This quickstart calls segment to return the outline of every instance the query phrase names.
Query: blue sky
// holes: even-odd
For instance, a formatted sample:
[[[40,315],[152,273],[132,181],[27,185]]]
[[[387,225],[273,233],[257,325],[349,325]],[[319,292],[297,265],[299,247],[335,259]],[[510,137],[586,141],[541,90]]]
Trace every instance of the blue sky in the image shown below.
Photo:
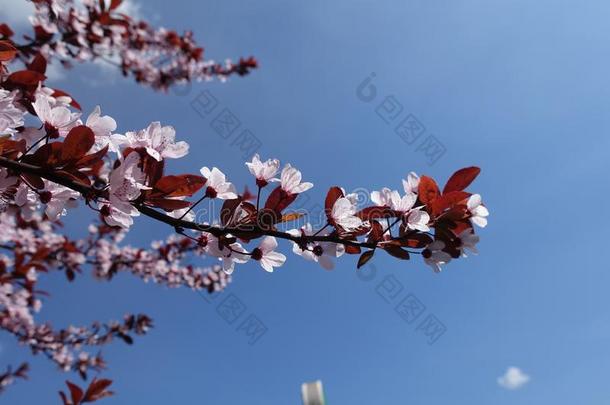
[[[402,262],[377,254],[370,282],[356,275],[355,257],[345,257],[331,273],[290,254],[288,264],[269,275],[253,263],[238,268],[228,292],[209,303],[187,289],[169,290],[123,275],[111,283],[99,283],[84,275],[69,285],[59,275],[50,275],[43,284],[52,294],[41,315],[59,325],[120,318],[124,312],[145,312],[155,320],[155,328],[130,348],[118,341],[104,350],[116,395],[104,404],[298,404],[301,382],[322,379],[329,404],[554,404],[605,404],[610,393],[605,376],[610,375],[610,320],[607,293],[610,276],[603,260],[609,220],[602,207],[610,196],[608,150],[610,75],[610,3],[599,1],[580,3],[539,0],[429,2],[415,1],[262,1],[167,2],[156,0],[141,3],[141,12],[164,26],[194,30],[211,58],[255,55],[261,68],[246,78],[194,86],[186,96],[156,94],[97,67],[80,67],[74,72],[86,74],[73,83],[58,79],[56,85],[71,92],[88,111],[98,104],[119,122],[119,131],[143,128],[154,119],[176,128],[178,137],[191,143],[191,154],[169,166],[177,172],[196,171],[203,165],[221,167],[240,188],[251,181],[239,149],[221,137],[189,106],[193,98],[206,88],[262,141],[260,154],[294,164],[315,187],[308,195],[321,202],[328,187],[400,188],[400,180],[411,170],[445,180],[455,169],[476,164],[484,170],[471,189],[481,193],[491,212],[490,225],[481,232],[480,255],[454,262],[441,274],[433,274],[421,261]],[[433,166],[415,145],[408,145],[374,112],[377,105],[389,94],[443,144],[447,151]],[[30,383],[17,383],[0,401],[15,405],[52,402],[66,377],[44,358],[35,358]],[[142,217],[130,234],[130,243],[143,245],[171,231]],[[247,307],[242,317],[230,325],[216,312],[217,304],[231,293]],[[425,313],[410,325],[393,308],[410,293],[425,305]],[[520,367],[532,380],[517,391],[504,389],[495,381],[510,366]],[[253,346],[237,325],[252,313],[269,329]],[[0,335],[0,363],[15,363],[29,356],[23,348],[16,348],[9,335]],[[431,346],[417,325],[429,314],[445,324],[446,332]],[[379,98],[367,104],[356,97],[356,87],[373,71]],[[380,292],[390,276],[403,289],[389,304]],[[84,211],[67,229],[77,234],[91,215]]]

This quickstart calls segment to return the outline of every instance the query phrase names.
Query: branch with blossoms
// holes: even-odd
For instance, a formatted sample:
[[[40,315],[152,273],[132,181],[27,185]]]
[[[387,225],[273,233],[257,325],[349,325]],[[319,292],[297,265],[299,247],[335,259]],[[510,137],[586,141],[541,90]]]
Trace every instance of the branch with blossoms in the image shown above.
[[[67,67],[71,66],[72,61],[82,62],[99,60],[117,66],[124,76],[131,76],[139,83],[150,86],[155,89],[165,90],[174,84],[213,79],[225,80],[232,75],[244,76],[257,67],[257,61],[254,57],[241,58],[235,63],[228,60],[223,64],[204,59],[204,49],[195,42],[192,32],[188,31],[182,35],[172,30],[152,28],[147,22],[134,20],[120,11],[122,0],[85,0],[77,2],[73,0],[32,0],[35,7],[35,15],[30,18],[33,34],[24,36],[25,43],[13,42],[14,32],[7,24],[0,24],[0,39],[10,41],[19,51],[18,58],[27,65],[42,63],[41,56],[48,61],[55,60]]]
[[[118,337],[127,343],[150,328],[152,320],[144,315],[126,315],[124,322],[96,323],[87,328],[70,326],[57,331],[48,324],[37,324],[33,315],[41,309],[43,292],[36,289],[39,276],[45,273],[63,273],[70,282],[87,266],[98,280],[111,280],[118,272],[128,272],[139,278],[172,287],[183,286],[212,293],[224,289],[237,265],[254,262],[270,273],[285,264],[287,257],[278,250],[278,239],[288,241],[294,254],[330,270],[339,256],[358,255],[357,267],[361,267],[381,251],[399,260],[409,260],[416,254],[437,273],[449,262],[477,252],[478,237],[473,226],[485,227],[489,213],[479,195],[466,190],[481,172],[476,166],[457,170],[441,189],[433,178],[408,173],[400,191],[386,188],[371,193],[371,206],[358,206],[356,196],[335,185],[327,190],[324,206],[324,222],[316,228],[310,223],[295,227],[289,225],[305,216],[290,206],[314,184],[302,181],[301,171],[287,163],[282,168],[278,159],[263,160],[256,154],[246,165],[253,178],[256,194],[240,193],[219,168],[203,166],[197,173],[167,174],[166,162],[188,155],[189,144],[176,140],[174,128],[154,122],[144,129],[117,133],[117,123],[112,117],[103,115],[99,106],[84,118],[79,103],[65,92],[45,86],[47,59],[56,57],[80,60],[102,57],[107,52],[121,57],[123,70],[155,88],[166,89],[170,84],[206,77],[201,64],[193,64],[191,36],[175,38],[120,18],[115,22],[119,1],[85,1],[83,10],[72,9],[72,0],[37,0],[37,16],[33,19],[36,35],[28,45],[17,45],[10,40],[13,31],[0,25],[0,87],[0,199],[2,203],[0,245],[0,328],[10,333],[35,353],[43,353],[65,371],[76,371],[86,380],[88,371],[98,372],[105,364],[99,354],[91,355],[88,348],[103,345]],[[167,225],[173,232],[165,241],[154,241],[148,249],[119,245],[140,215]],[[76,240],[60,233],[61,221],[80,201],[99,216],[99,221],[90,225],[88,236]],[[62,393],[63,404],[81,404],[108,396],[110,380],[93,380],[86,391],[68,381],[69,395]],[[211,222],[197,220],[197,208],[204,202],[222,201],[222,205]],[[217,265],[201,267],[183,264],[191,259],[212,258]],[[173,59],[169,70],[154,57],[170,54]],[[25,61],[25,69],[9,72],[10,61]],[[4,381],[12,381],[17,374],[7,371]],[[162,51],[170,45],[178,48]]]

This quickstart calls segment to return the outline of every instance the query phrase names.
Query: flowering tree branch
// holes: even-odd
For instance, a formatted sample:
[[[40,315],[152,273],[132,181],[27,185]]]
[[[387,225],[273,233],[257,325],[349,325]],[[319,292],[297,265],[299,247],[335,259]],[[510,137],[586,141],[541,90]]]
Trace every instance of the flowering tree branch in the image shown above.
[[[23,38],[28,42],[21,44],[12,42],[19,52],[18,57],[24,63],[32,63],[32,59],[40,54],[48,61],[55,60],[65,66],[70,66],[72,61],[78,62],[100,60],[116,66],[126,76],[131,76],[139,83],[163,90],[175,84],[217,78],[223,80],[232,75],[244,76],[258,66],[254,57],[242,58],[236,63],[227,60],[223,65],[203,58],[204,50],[195,41],[191,31],[181,35],[171,30],[153,28],[147,22],[135,20],[121,12],[122,0],[101,1],[95,0],[85,0],[79,5],[73,0],[32,0],[35,6],[35,15],[30,18],[34,33]],[[11,41],[14,34],[8,25],[2,24],[0,28],[0,37]]]
[[[37,324],[34,315],[43,305],[36,283],[42,273],[63,273],[70,282],[87,267],[99,280],[110,280],[120,271],[170,287],[184,286],[213,293],[226,287],[236,266],[255,261],[267,272],[273,272],[288,260],[278,247],[277,238],[288,241],[294,254],[330,270],[339,256],[358,255],[357,267],[363,266],[380,251],[400,260],[410,260],[415,253],[437,273],[448,263],[476,250],[479,239],[473,226],[485,227],[489,213],[479,194],[466,191],[481,171],[475,166],[457,170],[441,189],[434,179],[411,172],[402,181],[402,190],[386,188],[370,193],[370,205],[360,206],[355,195],[337,186],[328,188],[320,221],[313,221],[311,214],[289,209],[299,196],[313,187],[312,183],[302,181],[302,172],[286,163],[282,168],[278,159],[261,160],[258,154],[244,164],[252,175],[257,193],[239,192],[219,168],[201,167],[198,173],[166,174],[167,163],[189,153],[189,144],[176,140],[174,128],[154,122],[144,129],[118,133],[115,119],[102,114],[99,105],[85,118],[77,101],[65,92],[45,86],[47,60],[76,61],[110,58],[128,75],[156,89],[165,89],[172,84],[246,73],[257,64],[251,59],[223,67],[204,60],[190,33],[181,36],[169,31],[152,29],[146,23],[136,22],[118,12],[121,1],[85,0],[80,8],[71,0],[35,0],[36,14],[32,19],[35,34],[27,44],[15,44],[11,28],[0,23],[0,228],[0,327],[36,353],[43,353],[63,370],[78,372],[84,380],[88,371],[98,371],[105,366],[100,354],[90,355],[88,348],[104,345],[117,337],[130,344],[134,335],[144,334],[153,323],[146,315],[126,315],[124,321],[55,330],[50,324]],[[154,241],[148,249],[121,245],[121,240],[141,214],[171,227],[174,232],[164,241]],[[100,217],[90,224],[88,236],[77,239],[60,234],[62,217],[81,201]],[[64,405],[87,403],[112,395],[107,389],[112,381],[93,379],[85,390],[68,381],[69,394],[61,393]],[[203,202],[223,202],[210,221],[202,221],[198,209]],[[16,378],[25,376],[25,367],[0,375],[0,389]],[[183,264],[190,259],[214,258],[216,265],[200,267]],[[11,72],[13,61],[22,61],[26,67]]]

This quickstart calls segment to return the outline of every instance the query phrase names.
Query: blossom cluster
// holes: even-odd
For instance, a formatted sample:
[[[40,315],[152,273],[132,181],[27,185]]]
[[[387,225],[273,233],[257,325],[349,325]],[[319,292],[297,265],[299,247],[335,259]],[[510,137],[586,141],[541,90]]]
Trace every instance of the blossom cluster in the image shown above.
[[[44,74],[45,65],[40,63],[36,70],[29,69],[10,74],[3,83],[4,97],[0,102],[7,105],[2,122],[8,137],[3,139],[1,156],[13,163],[1,162],[0,177],[4,186],[3,196],[11,204],[19,207],[21,215],[27,220],[42,207],[48,220],[57,220],[82,196],[89,206],[98,211],[107,225],[127,230],[134,224],[134,218],[142,214],[154,217],[172,226],[183,235],[195,241],[203,253],[219,259],[225,272],[231,274],[237,264],[255,260],[268,272],[283,265],[287,258],[277,251],[277,237],[292,240],[294,252],[306,259],[321,262],[327,269],[332,265],[324,256],[362,253],[359,265],[363,265],[378,248],[400,259],[409,259],[411,253],[418,253],[436,271],[451,260],[465,255],[467,250],[475,252],[478,239],[472,225],[486,226],[488,212],[479,195],[464,191],[481,171],[474,167],[462,169],[450,178],[442,192],[432,178],[409,173],[403,181],[403,191],[384,188],[371,194],[373,207],[357,207],[357,196],[337,186],[329,189],[325,203],[327,225],[315,231],[310,225],[282,232],[277,227],[300,216],[286,211],[299,195],[314,186],[311,182],[303,182],[301,172],[288,163],[281,167],[278,159],[262,160],[257,154],[246,165],[253,176],[258,190],[255,204],[249,201],[253,197],[240,194],[219,168],[203,166],[197,174],[164,175],[166,161],[186,156],[190,148],[185,141],[176,141],[175,130],[156,121],[143,130],[117,133],[117,122],[96,107],[86,118],[74,107],[79,105],[69,96],[44,86],[44,80],[24,82],[19,75]],[[224,201],[218,223],[212,224],[194,222],[194,207],[206,198]],[[261,243],[248,250],[243,244],[259,238]],[[33,126],[22,126],[26,115],[32,115]],[[263,205],[261,191],[273,185]],[[189,199],[200,191],[202,195],[194,204]]]
[[[97,60],[117,65],[125,76],[131,75],[137,82],[159,89],[166,89],[173,84],[217,78],[224,80],[231,75],[245,75],[258,66],[254,57],[242,58],[237,62],[226,61],[222,64],[203,59],[204,50],[194,40],[193,33],[189,31],[181,35],[174,31],[163,28],[155,29],[146,22],[136,20],[120,12],[121,0],[102,1],[94,0],[35,0],[35,14],[29,18],[33,29],[33,35],[26,37],[27,43],[20,46],[20,58],[27,63],[32,56],[40,53],[48,60],[55,60],[68,67],[73,60],[78,62]],[[0,27],[0,38],[12,39],[13,32],[6,24]]]
[[[125,232],[103,224],[90,226],[90,231],[86,238],[72,240],[58,233],[60,225],[37,211],[25,220],[18,206],[10,203],[0,215],[0,226],[4,230],[0,236],[0,328],[16,336],[21,343],[31,348],[34,353],[43,352],[64,370],[76,370],[84,376],[88,369],[98,370],[105,365],[100,355],[91,355],[82,348],[86,346],[98,346],[110,342],[112,337],[118,337],[131,344],[130,330],[138,334],[144,334],[151,325],[150,319],[144,315],[128,315],[123,323],[113,322],[103,326],[96,324],[89,328],[71,326],[55,332],[49,324],[38,324],[35,320],[35,315],[42,307],[42,292],[36,287],[40,275],[51,271],[64,273],[70,281],[86,267],[90,267],[95,277],[101,280],[109,280],[119,272],[129,272],[142,279],[171,287],[185,286],[197,290],[212,292],[221,291],[231,280],[218,266],[204,268],[180,264],[190,259],[186,256],[202,254],[197,245],[187,238],[172,236],[165,242],[154,242],[149,250],[120,244]]]

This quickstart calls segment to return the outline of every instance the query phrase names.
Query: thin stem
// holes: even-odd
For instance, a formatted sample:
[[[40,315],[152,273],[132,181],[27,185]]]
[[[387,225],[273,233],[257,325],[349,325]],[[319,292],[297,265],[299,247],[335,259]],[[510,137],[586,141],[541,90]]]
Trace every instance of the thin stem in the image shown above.
[[[319,234],[331,224],[327,223],[326,224],[326,225],[320,229],[315,233],[311,236],[317,236]]]
[[[190,212],[200,203],[208,196],[204,194],[196,203],[192,204],[189,208],[179,219],[181,220]]]
[[[41,138],[29,147],[18,159],[18,161],[20,161],[35,147],[40,143],[45,140],[48,140],[49,135],[47,134]]]
[[[259,203],[260,199],[261,191],[262,188],[258,185],[257,184],[258,190],[257,194],[256,209],[257,213],[259,210]]]

